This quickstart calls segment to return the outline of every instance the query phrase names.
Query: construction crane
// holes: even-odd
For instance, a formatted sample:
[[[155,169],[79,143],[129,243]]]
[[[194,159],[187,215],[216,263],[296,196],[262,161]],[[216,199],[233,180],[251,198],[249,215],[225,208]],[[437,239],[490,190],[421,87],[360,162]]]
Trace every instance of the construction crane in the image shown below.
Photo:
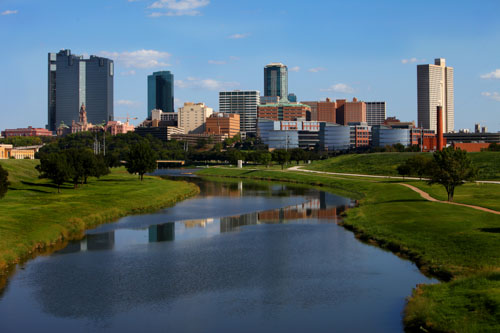
[[[126,124],[128,125],[130,120],[136,120],[139,118],[135,117],[130,117],[130,114],[129,116],[128,112],[126,117],[115,117],[115,119],[126,119]]]

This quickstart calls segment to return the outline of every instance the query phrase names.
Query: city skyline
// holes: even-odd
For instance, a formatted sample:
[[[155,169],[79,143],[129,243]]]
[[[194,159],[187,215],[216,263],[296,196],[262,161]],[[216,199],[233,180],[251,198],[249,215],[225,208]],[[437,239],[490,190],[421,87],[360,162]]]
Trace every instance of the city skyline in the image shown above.
[[[5,78],[0,84],[0,118],[5,128],[46,126],[47,87],[46,53],[70,48],[74,54],[95,55],[115,60],[115,116],[133,115],[142,118],[147,104],[146,77],[153,72],[167,70],[175,75],[175,109],[187,101],[204,103],[218,111],[219,91],[237,90],[263,90],[262,67],[272,62],[281,62],[288,66],[289,90],[297,95],[299,101],[358,97],[362,101],[387,100],[387,116],[395,116],[405,121],[417,120],[417,64],[431,63],[434,58],[445,58],[455,69],[455,129],[472,128],[476,122],[487,125],[490,131],[500,131],[498,112],[500,108],[500,65],[498,61],[500,30],[493,13],[498,12],[500,4],[487,0],[481,6],[444,1],[439,4],[424,0],[419,6],[432,5],[435,11],[415,12],[413,6],[393,1],[384,1],[374,4],[364,1],[346,3],[314,1],[307,6],[279,1],[268,4],[268,10],[260,10],[264,2],[237,5],[227,1],[179,1],[189,6],[173,8],[170,2],[113,0],[104,2],[91,0],[83,4],[69,4],[61,7],[62,1],[47,3],[5,1],[0,7],[0,21],[0,39],[17,52],[5,52],[0,68]],[[62,20],[66,23],[64,29],[53,28]],[[450,12],[445,18],[437,13],[444,9]],[[295,24],[298,19],[308,22],[307,26]],[[435,22],[440,22],[446,29],[436,29]],[[482,19],[470,20],[470,12]],[[357,25],[347,24],[355,18],[359,21]],[[477,49],[481,49],[481,58],[476,57]],[[376,8],[379,15],[370,17]],[[269,27],[277,34],[268,34]],[[65,19],[71,14],[75,20]]]

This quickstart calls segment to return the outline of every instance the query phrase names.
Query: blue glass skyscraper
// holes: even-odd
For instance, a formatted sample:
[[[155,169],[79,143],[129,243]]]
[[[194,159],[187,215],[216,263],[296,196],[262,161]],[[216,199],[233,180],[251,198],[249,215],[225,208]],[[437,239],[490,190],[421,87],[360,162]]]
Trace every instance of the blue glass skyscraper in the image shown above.
[[[288,95],[288,73],[287,66],[281,63],[271,63],[264,68],[264,96],[278,96],[282,99],[287,99]]]
[[[159,109],[165,112],[174,112],[174,75],[169,71],[158,71],[160,72],[155,72],[151,75],[148,76],[148,119],[151,119],[151,111],[154,109]]]
[[[114,64],[112,60],[91,55],[89,59],[84,59],[83,56],[72,55],[70,50],[62,50],[58,53],[48,53],[48,123],[46,127],[54,132],[61,123],[70,124],[73,120],[78,121],[80,107],[85,104],[88,122],[96,124],[113,120],[113,90]]]

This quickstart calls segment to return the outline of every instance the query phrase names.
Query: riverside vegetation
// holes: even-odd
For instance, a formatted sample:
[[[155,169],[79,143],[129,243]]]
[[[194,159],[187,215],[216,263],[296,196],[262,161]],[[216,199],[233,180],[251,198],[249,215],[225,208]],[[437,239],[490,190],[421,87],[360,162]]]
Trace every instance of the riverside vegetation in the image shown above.
[[[73,185],[66,183],[61,186],[61,193],[57,194],[57,186],[45,179],[39,179],[39,174],[35,167],[40,163],[35,160],[1,160],[0,165],[8,171],[10,184],[8,193],[0,201],[0,274],[5,274],[9,267],[25,258],[31,253],[40,249],[48,248],[60,241],[82,237],[84,230],[106,222],[110,222],[123,216],[153,211],[173,204],[178,201],[198,193],[198,188],[191,183],[165,180],[158,177],[145,176],[143,182],[138,181],[136,176],[128,174],[123,167],[111,169],[111,173],[98,179],[89,178],[87,184],[75,190]]]
[[[375,244],[414,261],[423,272],[439,278],[442,282],[435,285],[421,285],[416,288],[406,307],[404,319],[406,329],[410,331],[478,332],[500,331],[500,244],[498,240],[500,230],[500,216],[464,207],[426,201],[417,193],[399,184],[400,181],[302,173],[293,171],[210,168],[200,171],[199,175],[259,179],[301,183],[323,187],[329,191],[359,200],[359,206],[347,212],[343,225],[354,232],[361,240]],[[499,210],[500,186],[489,184],[467,184],[456,189],[455,201],[474,204],[481,203],[481,196],[489,196],[490,200],[485,206]],[[447,195],[442,187],[431,187],[426,183],[412,180],[410,184],[426,189],[431,188],[442,197]],[[332,161],[316,162],[321,166]],[[319,167],[314,162],[310,169]]]

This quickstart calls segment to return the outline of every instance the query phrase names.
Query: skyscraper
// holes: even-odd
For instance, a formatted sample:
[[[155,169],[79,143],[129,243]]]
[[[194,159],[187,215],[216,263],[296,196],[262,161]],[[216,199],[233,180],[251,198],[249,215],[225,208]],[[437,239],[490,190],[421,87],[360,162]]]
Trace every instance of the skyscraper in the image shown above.
[[[155,109],[159,109],[165,112],[174,112],[174,75],[169,71],[158,71],[160,72],[155,72],[151,75],[148,76],[148,119],[151,119],[151,111]]]
[[[386,118],[386,102],[365,102],[366,104],[366,120],[369,126],[382,125]]]
[[[272,63],[264,67],[264,96],[278,96],[282,99],[287,99],[288,95],[288,73],[287,66],[281,63]]]
[[[219,93],[219,111],[225,113],[240,114],[240,130],[243,135],[249,134],[253,135],[256,134],[257,112],[258,105],[260,104],[260,91],[224,91]]]
[[[435,59],[435,64],[417,65],[418,110],[418,126],[426,129],[437,130],[437,106],[443,106],[443,131],[447,133],[454,130],[454,82],[453,84],[454,68],[446,66],[445,58]]]
[[[48,121],[47,128],[54,132],[62,122],[69,124],[74,120],[79,121],[79,110],[83,104],[86,109],[88,121],[94,124],[113,120],[113,88],[114,64],[112,60],[95,56],[86,59],[82,56],[72,55],[70,50],[62,50],[58,53],[48,53]]]

